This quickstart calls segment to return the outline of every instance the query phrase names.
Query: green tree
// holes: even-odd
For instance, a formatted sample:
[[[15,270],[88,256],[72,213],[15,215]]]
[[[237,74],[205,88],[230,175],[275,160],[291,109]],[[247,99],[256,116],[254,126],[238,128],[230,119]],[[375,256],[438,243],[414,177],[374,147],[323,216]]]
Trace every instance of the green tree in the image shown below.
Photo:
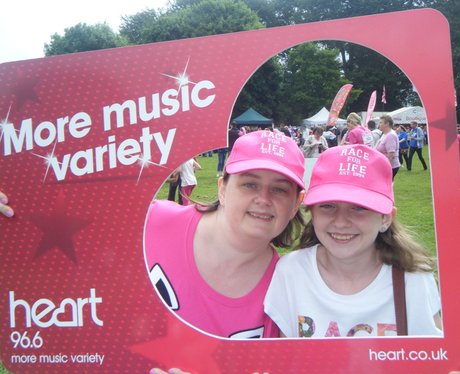
[[[80,23],[72,27],[66,28],[62,36],[56,33],[51,36],[51,41],[49,44],[45,44],[44,50],[45,56],[57,55],[71,53],[96,50],[118,47],[123,45],[126,43],[105,23],[93,25],[88,25],[84,23]]]
[[[255,13],[241,0],[202,0],[200,1],[194,1],[180,2],[181,6],[176,5],[169,11],[159,16],[155,22],[144,28],[140,40],[142,43],[163,41],[210,35],[255,29],[263,27]]]
[[[282,121],[279,102],[280,100],[280,89],[283,77],[283,70],[278,58],[274,57],[259,68],[248,81],[238,97],[233,110],[232,119],[251,107],[265,116],[273,119],[277,123]]]
[[[137,13],[133,15],[127,16],[122,17],[122,23],[120,27],[120,35],[127,39],[129,44],[142,44],[142,37],[144,30],[157,21],[159,16],[154,9],[148,9],[141,12]]]
[[[283,85],[281,93],[282,100],[280,106],[282,113],[283,122],[294,124],[300,123],[301,119],[311,116],[324,106],[330,108],[332,101],[340,87],[344,84],[349,83],[341,73],[341,66],[340,62],[337,58],[338,54],[338,50],[326,50],[319,45],[314,43],[306,43],[293,48],[287,52],[287,57],[285,63]],[[352,101],[360,91],[356,91],[350,95],[349,101]]]

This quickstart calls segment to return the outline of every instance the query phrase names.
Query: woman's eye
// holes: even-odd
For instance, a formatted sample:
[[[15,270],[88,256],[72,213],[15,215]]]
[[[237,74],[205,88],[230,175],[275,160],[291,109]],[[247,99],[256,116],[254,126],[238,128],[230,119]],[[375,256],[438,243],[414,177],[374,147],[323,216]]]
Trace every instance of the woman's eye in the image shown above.
[[[325,203],[327,204],[320,204],[320,208],[325,209],[333,209],[334,207],[334,205],[333,204],[329,204]]]
[[[356,211],[367,211],[368,209],[364,207],[356,205],[357,206],[353,206],[353,209]]]
[[[254,183],[248,182],[244,183],[243,182],[243,187],[250,189],[256,189],[257,187],[258,186]]]
[[[283,194],[287,192],[288,191],[284,188],[279,187],[275,187],[274,189],[273,187],[273,192],[277,194]]]

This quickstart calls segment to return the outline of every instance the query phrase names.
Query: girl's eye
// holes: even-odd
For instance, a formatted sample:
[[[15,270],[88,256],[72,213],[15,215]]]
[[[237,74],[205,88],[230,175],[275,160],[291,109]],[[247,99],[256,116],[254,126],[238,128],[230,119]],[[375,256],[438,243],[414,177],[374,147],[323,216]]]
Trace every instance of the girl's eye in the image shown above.
[[[367,211],[368,209],[364,207],[356,205],[352,207],[354,208],[353,209],[356,211]]]
[[[333,209],[335,206],[332,204],[327,203],[324,203],[319,205],[321,207],[319,208],[326,209]]]

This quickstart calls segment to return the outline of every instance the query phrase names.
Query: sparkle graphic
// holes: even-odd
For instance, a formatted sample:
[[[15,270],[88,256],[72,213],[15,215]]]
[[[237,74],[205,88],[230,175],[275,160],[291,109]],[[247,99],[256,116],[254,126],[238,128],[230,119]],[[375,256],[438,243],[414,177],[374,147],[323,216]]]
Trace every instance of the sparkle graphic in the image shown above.
[[[10,105],[5,119],[0,122],[0,141],[2,140],[5,129],[7,124],[11,123],[11,124],[13,123],[9,122],[9,116],[11,109],[11,105]],[[15,129],[16,132],[19,132],[17,131],[19,130]],[[14,125],[13,126],[14,128]]]
[[[179,95],[179,93],[182,87],[190,83],[192,84],[196,84],[196,82],[190,81],[188,76],[187,74],[187,70],[190,60],[190,56],[187,61],[183,72],[178,74],[177,76],[174,76],[162,73],[162,75],[173,79],[176,80],[176,84],[178,85],[178,89],[177,91]]]
[[[148,168],[151,165],[153,165],[165,168],[165,167],[159,164],[152,162],[149,158],[145,158],[143,154],[141,154],[141,155],[137,157],[138,161],[138,165],[139,164],[141,169],[140,170],[139,175],[137,180],[136,185],[138,184],[142,173],[144,169],[144,168]]]
[[[56,146],[57,145],[57,141],[56,141],[53,147],[53,149],[51,153],[49,153],[45,156],[39,155],[40,154],[31,153],[37,157],[44,159],[44,162],[46,166],[46,171],[43,180],[43,184],[45,181],[47,176],[52,162],[55,157],[54,155]],[[60,165],[62,165],[61,161],[57,163]]]

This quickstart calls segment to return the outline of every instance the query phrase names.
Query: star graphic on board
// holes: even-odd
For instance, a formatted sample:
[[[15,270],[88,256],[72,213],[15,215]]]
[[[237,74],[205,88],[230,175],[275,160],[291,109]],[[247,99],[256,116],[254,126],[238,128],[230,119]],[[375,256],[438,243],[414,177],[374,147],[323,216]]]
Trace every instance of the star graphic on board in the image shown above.
[[[436,128],[445,133],[444,135],[445,137],[445,148],[446,150],[450,148],[453,144],[457,142],[457,140],[456,136],[448,136],[448,129],[451,125],[451,123],[447,121],[441,121],[437,120],[439,121],[433,121],[428,124],[429,128]],[[456,126],[454,125],[453,124],[452,128]]]
[[[161,368],[166,371],[172,367],[178,367],[183,370],[201,373],[205,372],[210,373],[216,373],[221,371],[218,364],[213,357],[213,355],[222,341],[216,338],[210,337],[196,331],[177,319],[172,313],[167,313],[167,329],[168,333],[166,336],[134,345],[130,347],[131,350],[165,367]],[[187,342],[186,346],[183,342]]]
[[[190,58],[188,58],[183,72],[178,74],[179,75],[173,76],[168,74],[162,73],[161,75],[171,78],[175,80],[177,85],[178,85],[178,95],[181,90],[182,86],[189,84],[187,83],[196,84],[196,82],[193,82],[189,80],[189,75],[188,77],[187,71],[190,60]]]
[[[11,86],[0,86],[0,96],[11,96],[11,102],[15,104],[15,108],[20,111],[27,101],[38,103],[40,101],[36,92],[36,87],[40,79],[36,77],[26,77],[22,71],[18,70],[16,74],[16,78]],[[14,96],[15,102],[13,99]]]
[[[39,214],[32,215],[29,220],[35,224],[43,233],[42,237],[36,249],[34,258],[40,257],[50,250],[56,248],[62,251],[72,262],[77,263],[77,259],[73,240],[73,236],[89,224],[89,220],[73,217],[66,214],[66,204],[63,192],[59,193],[54,209],[49,215]]]

